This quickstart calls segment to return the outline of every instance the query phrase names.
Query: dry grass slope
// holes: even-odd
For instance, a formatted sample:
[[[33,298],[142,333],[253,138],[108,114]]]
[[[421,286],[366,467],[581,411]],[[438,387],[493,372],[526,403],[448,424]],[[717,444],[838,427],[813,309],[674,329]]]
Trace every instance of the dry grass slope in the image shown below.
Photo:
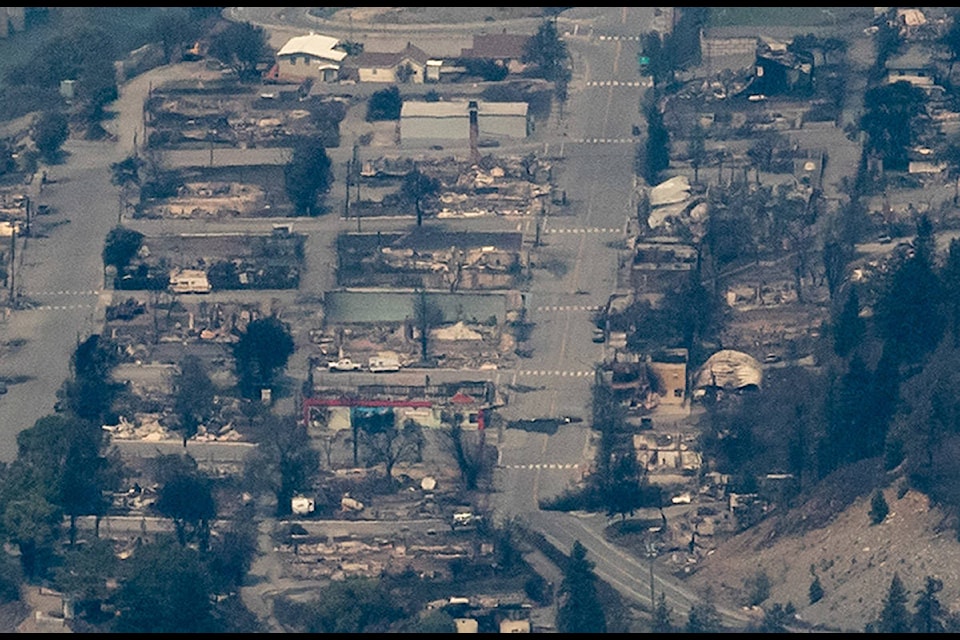
[[[724,543],[704,561],[688,583],[704,592],[711,587],[715,597],[732,606],[742,605],[746,597],[744,581],[763,570],[772,581],[771,595],[764,605],[793,602],[802,620],[831,630],[860,631],[878,615],[894,572],[898,572],[910,594],[909,605],[911,609],[927,575],[935,576],[945,583],[939,600],[950,612],[960,611],[960,548],[954,528],[947,526],[945,513],[930,504],[925,495],[911,490],[898,497],[899,480],[883,490],[891,511],[883,523],[871,527],[869,514],[871,494],[842,489],[853,486],[871,486],[860,483],[879,470],[860,467],[860,478],[831,478],[830,486],[840,488],[810,497],[802,507],[769,519]],[[826,595],[815,605],[809,605],[808,592],[814,571],[819,578]]]

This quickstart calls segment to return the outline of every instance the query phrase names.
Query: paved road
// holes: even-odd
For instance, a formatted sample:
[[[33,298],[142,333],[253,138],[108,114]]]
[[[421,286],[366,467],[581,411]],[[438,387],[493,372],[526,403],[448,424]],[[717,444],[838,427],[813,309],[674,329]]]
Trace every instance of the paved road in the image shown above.
[[[641,89],[636,64],[637,42],[609,39],[595,29],[592,36],[567,38],[574,65],[570,99],[561,119],[554,122],[555,137],[546,141],[548,152],[564,155],[558,187],[567,191],[569,206],[552,208],[546,220],[543,244],[534,259],[546,264],[563,260],[568,266],[565,273],[537,270],[527,298],[528,318],[536,325],[531,337],[532,357],[522,365],[528,370],[569,372],[588,371],[603,357],[604,346],[592,343],[591,309],[604,305],[614,289],[619,256],[610,243],[624,240],[626,224],[632,212],[634,144],[572,142],[578,139],[619,140],[630,135],[631,125],[637,121]],[[509,431],[501,445],[511,464],[587,464],[591,453],[589,424],[564,426],[555,436]],[[591,377],[568,376],[541,380],[518,377],[510,382],[546,388],[516,395],[510,409],[524,415],[589,415]],[[498,493],[496,505],[505,513],[526,513],[537,506],[530,498],[548,497],[564,489],[576,474],[547,468],[534,473],[505,473],[503,481],[508,489]],[[592,22],[610,28],[609,35],[628,35],[645,30],[652,17],[652,9],[604,9]],[[597,81],[618,80],[624,86],[598,86]]]
[[[574,65],[571,99],[549,150],[565,157],[558,187],[567,190],[570,206],[553,210],[547,222],[540,259],[546,262],[560,257],[571,266],[561,278],[538,272],[527,298],[528,317],[537,325],[532,337],[533,357],[523,365],[531,369],[561,371],[589,370],[603,356],[605,346],[590,341],[592,309],[605,304],[616,288],[619,253],[611,244],[626,237],[628,221],[635,216],[633,195],[636,188],[633,165],[636,146],[630,138],[632,125],[640,122],[639,107],[642,91],[636,61],[639,43],[629,37],[649,29],[654,17],[652,8],[607,9],[595,16],[588,37],[567,37]],[[570,514],[540,511],[538,500],[557,494],[577,481],[593,457],[593,433],[588,424],[562,426],[554,436],[508,430],[503,436],[494,505],[501,516],[517,515],[563,550],[578,540],[588,548],[598,574],[630,600],[645,605],[650,605],[650,564],[611,544],[602,536],[608,520],[601,516],[580,517]],[[543,390],[513,395],[512,410],[528,415],[589,415],[591,377],[568,377],[542,379]],[[656,593],[664,592],[677,615],[685,616],[697,596],[657,568],[654,578]],[[721,611],[726,624],[740,625],[744,618],[736,611]],[[518,376],[513,382],[539,384]]]
[[[34,194],[34,202],[52,205],[54,214],[35,218],[34,230],[40,234],[17,244],[23,264],[17,275],[17,293],[28,308],[13,311],[5,320],[0,315],[0,343],[25,340],[24,346],[0,358],[0,377],[26,376],[26,382],[10,386],[9,392],[0,398],[0,461],[12,461],[16,455],[16,435],[39,418],[52,412],[56,391],[69,374],[69,359],[78,341],[102,329],[105,308],[110,302],[110,293],[102,290],[103,274],[100,254],[106,234],[117,223],[119,204],[116,188],[110,184],[112,163],[132,153],[135,135],[142,141],[142,105],[150,85],[174,78],[195,77],[205,71],[197,64],[160,67],[121,86],[119,99],[111,106],[118,116],[106,124],[117,136],[117,141],[92,142],[70,138],[63,147],[68,154],[64,163],[45,168],[52,183]]]
[[[650,603],[650,565],[648,559],[642,559],[609,542],[603,537],[602,530],[609,522],[605,516],[539,511],[529,513],[522,518],[532,529],[542,532],[549,542],[562,549],[569,549],[577,539],[588,549],[591,560],[596,564],[595,573],[614,587],[628,600],[643,605]],[[699,596],[670,575],[663,567],[654,564],[653,581],[656,594],[664,593],[673,612],[675,621],[686,621],[692,603],[699,602]],[[717,607],[725,626],[732,628],[740,628],[750,620],[743,612],[721,607]],[[654,512],[653,518],[660,517]]]
[[[90,143],[68,142],[65,146],[73,155],[65,165],[49,169],[48,173],[69,181],[45,187],[40,197],[60,212],[42,219],[45,226],[57,221],[70,220],[61,227],[49,229],[47,238],[28,238],[18,243],[16,289],[20,298],[35,301],[38,307],[30,310],[14,310],[0,326],[0,338],[3,342],[24,341],[23,346],[0,359],[0,377],[25,376],[26,382],[9,386],[9,393],[0,398],[0,460],[11,461],[16,457],[16,435],[52,410],[56,392],[69,373],[69,358],[78,341],[96,330],[98,317],[102,317],[103,297],[99,292],[102,281],[98,250],[90,251],[91,242],[102,246],[103,239],[116,217],[114,201],[103,202],[102,194],[111,190],[108,173],[73,159],[86,153]]]

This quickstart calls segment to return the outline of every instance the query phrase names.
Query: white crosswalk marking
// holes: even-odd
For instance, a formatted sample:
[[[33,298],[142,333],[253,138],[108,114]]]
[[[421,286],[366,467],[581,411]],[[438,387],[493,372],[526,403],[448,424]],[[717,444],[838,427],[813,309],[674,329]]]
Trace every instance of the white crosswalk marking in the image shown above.
[[[555,306],[540,306],[535,308],[536,312],[569,311],[596,311],[602,307],[595,305],[577,305],[559,306],[553,305]]]
[[[584,377],[593,375],[593,371],[571,371],[567,370],[561,371],[556,370],[552,371],[536,370],[518,370],[515,372],[519,375],[538,376],[574,377]]]
[[[91,309],[95,307],[95,305],[89,304],[84,305],[82,304],[78,304],[74,305],[41,305],[36,307],[23,309],[27,311],[57,311],[66,310],[87,309]]]
[[[597,80],[595,81],[588,81],[585,86],[590,87],[616,87],[637,88],[646,86],[645,82],[641,81],[630,81],[608,80]]]
[[[27,295],[34,296],[76,296],[95,295],[99,295],[100,292],[96,290],[79,290],[75,291],[51,291],[31,292]]]
[[[614,35],[599,35],[598,38],[599,40],[620,41],[640,41],[640,36],[636,36],[628,35],[630,36]]]
[[[564,470],[578,469],[580,467],[579,463],[541,463],[539,464],[524,464],[500,465],[498,468],[514,470],[543,470],[547,469]]]
[[[638,142],[638,139],[630,138],[609,139],[587,138],[573,139],[573,143],[590,144],[632,144]]]
[[[616,228],[599,228],[596,227],[592,228],[555,228],[547,229],[545,233],[549,234],[581,233],[621,233],[623,230]]]

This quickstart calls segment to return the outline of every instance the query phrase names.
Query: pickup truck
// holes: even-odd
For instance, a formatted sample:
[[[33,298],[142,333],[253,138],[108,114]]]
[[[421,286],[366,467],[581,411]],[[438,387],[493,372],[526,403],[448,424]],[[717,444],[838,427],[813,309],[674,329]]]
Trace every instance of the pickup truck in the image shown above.
[[[352,361],[350,358],[342,358],[336,361],[328,363],[328,370],[332,372],[341,371],[356,371],[361,370],[362,366],[360,363]]]

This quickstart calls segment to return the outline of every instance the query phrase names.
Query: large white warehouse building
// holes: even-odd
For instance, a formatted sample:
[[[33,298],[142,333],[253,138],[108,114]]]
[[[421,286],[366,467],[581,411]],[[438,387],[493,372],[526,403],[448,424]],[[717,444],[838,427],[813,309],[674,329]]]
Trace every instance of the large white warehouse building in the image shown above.
[[[402,107],[400,122],[401,144],[406,147],[428,146],[433,145],[468,146],[470,138],[470,102],[464,101],[417,102],[405,101]],[[496,140],[501,141],[526,138],[531,131],[532,123],[526,102],[491,102],[477,101],[478,135],[481,140]]]

